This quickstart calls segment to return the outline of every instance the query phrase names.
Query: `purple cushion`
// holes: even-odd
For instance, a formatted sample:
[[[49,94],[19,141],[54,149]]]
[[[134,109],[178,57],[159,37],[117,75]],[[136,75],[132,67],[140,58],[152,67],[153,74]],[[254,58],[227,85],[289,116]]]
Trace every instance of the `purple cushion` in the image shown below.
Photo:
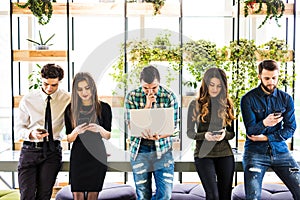
[[[264,184],[262,185],[261,200],[293,200],[292,194],[291,193],[288,188],[284,185],[278,184]],[[243,200],[245,199],[245,195],[244,184],[239,184],[233,189],[232,194],[232,200]]]
[[[175,184],[173,187],[172,195],[171,200],[205,200],[205,192],[201,184]]]
[[[105,200],[136,200],[136,196],[134,188],[132,186],[124,184],[110,183],[104,183],[102,191],[99,194],[98,199]],[[55,199],[58,200],[73,200],[73,198],[70,185],[63,187],[56,195]]]

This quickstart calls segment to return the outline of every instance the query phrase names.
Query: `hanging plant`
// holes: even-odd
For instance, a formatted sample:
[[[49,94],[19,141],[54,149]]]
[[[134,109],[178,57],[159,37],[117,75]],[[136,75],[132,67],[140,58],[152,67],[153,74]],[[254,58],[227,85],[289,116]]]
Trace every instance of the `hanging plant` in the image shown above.
[[[160,9],[164,6],[165,0],[146,0],[146,2],[151,2],[153,4],[154,14],[154,15],[161,14]]]
[[[176,46],[172,46],[169,40],[170,34],[166,33],[167,34],[159,34],[153,41],[145,40],[135,40],[128,42],[126,47],[127,51],[128,59],[131,69],[129,73],[124,73],[125,60],[124,59],[124,46],[122,46],[120,54],[116,64],[112,66],[113,71],[110,75],[117,84],[118,89],[122,89],[131,85],[138,86],[140,73],[144,67],[148,65],[152,62],[169,62],[169,67],[167,72],[166,81],[166,85],[169,86],[174,79],[175,81],[174,74],[179,71],[179,65],[181,57],[180,48]],[[164,43],[163,48],[161,47]],[[112,92],[115,94],[115,91]],[[152,65],[156,66],[155,64]]]
[[[279,88],[287,87],[292,85],[296,75],[297,74],[289,75],[286,72],[286,68],[285,66],[287,62],[291,60],[290,51],[288,46],[285,40],[281,40],[275,37],[274,36],[271,40],[259,46],[258,47],[258,51],[259,55],[262,60],[267,59],[271,59],[277,61],[280,65],[280,69],[278,85]]]
[[[252,13],[257,14],[261,12],[263,7],[263,4],[265,4],[267,8],[266,13],[266,15],[263,21],[258,28],[260,28],[265,24],[268,19],[274,19],[277,25],[280,27],[280,25],[278,21],[278,19],[282,17],[285,10],[285,5],[283,1],[281,0],[244,0],[244,15],[246,18],[249,14],[249,9],[252,10]],[[258,7],[255,7],[255,4],[258,3]]]
[[[290,60],[290,57],[288,47],[285,40],[281,40],[277,38],[273,37],[271,40],[266,43],[263,44],[258,46],[258,53],[260,57],[261,60],[266,59],[272,59],[284,63]]]
[[[240,100],[243,95],[247,92],[253,88],[258,85],[258,80],[252,77],[257,77],[257,70],[256,55],[255,55],[257,48],[253,40],[241,39],[238,41],[232,41],[226,51],[230,52],[229,59],[223,66],[225,71],[231,72],[229,79],[229,92],[233,100],[236,111],[236,116],[238,116],[240,112]]]
[[[200,39],[202,40],[193,41],[189,41],[183,45],[184,59],[186,61],[187,67],[187,71],[193,76],[194,80],[191,80],[184,82],[184,85],[195,88],[197,87],[197,83],[201,82],[201,81],[206,70],[212,67],[219,67],[220,65],[218,56],[217,51],[216,44],[212,42],[205,40]]]
[[[146,2],[151,3],[153,4],[153,8],[154,12],[153,13],[154,15],[161,14],[160,9],[161,11],[161,9],[164,5],[165,4],[165,0],[142,0],[142,2]],[[128,3],[137,2],[137,0],[127,0]]]
[[[56,0],[29,0],[24,4],[16,4],[21,8],[29,8],[34,16],[38,18],[38,23],[42,25],[48,24],[50,20],[53,12],[52,3],[52,2],[56,2]]]

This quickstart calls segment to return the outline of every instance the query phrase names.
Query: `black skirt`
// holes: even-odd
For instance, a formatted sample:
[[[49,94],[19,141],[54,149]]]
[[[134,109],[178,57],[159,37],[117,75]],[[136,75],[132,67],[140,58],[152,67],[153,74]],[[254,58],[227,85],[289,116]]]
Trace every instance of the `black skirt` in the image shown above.
[[[99,192],[102,190],[103,184],[107,170],[107,155],[104,144],[101,137],[99,133],[96,133],[87,131],[86,133],[80,134],[74,142],[71,150],[70,165],[70,174],[71,192],[81,192],[85,191],[92,192]]]

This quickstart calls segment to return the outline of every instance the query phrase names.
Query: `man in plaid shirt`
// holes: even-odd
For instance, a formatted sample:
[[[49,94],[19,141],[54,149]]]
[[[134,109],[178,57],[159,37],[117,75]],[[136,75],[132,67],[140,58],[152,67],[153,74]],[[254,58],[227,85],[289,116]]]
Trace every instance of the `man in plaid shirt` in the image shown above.
[[[130,140],[131,164],[136,188],[136,192],[139,200],[148,200],[152,199],[163,200],[167,200],[171,198],[173,184],[174,166],[174,161],[172,153],[172,133],[161,135],[154,133],[151,130],[147,129],[142,132],[142,137],[137,137],[131,136]],[[130,128],[130,109],[170,108],[169,107],[174,108],[174,132],[178,121],[178,103],[173,92],[170,91],[160,85],[160,74],[156,67],[149,65],[151,66],[144,67],[140,75],[140,80],[141,86],[127,94],[125,102],[126,112],[126,121],[127,119],[129,130]],[[156,186],[156,192],[152,198],[152,174],[154,175]]]

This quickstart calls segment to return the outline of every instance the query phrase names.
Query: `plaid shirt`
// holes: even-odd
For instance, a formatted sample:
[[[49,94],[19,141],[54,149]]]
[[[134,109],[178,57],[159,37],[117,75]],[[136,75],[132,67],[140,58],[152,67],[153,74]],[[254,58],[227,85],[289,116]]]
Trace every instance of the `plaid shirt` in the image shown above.
[[[176,97],[174,93],[166,89],[161,86],[159,86],[159,87],[156,100],[156,107],[159,108],[166,108],[173,107],[174,109],[174,130],[176,129],[178,122],[178,103],[176,99]],[[127,94],[125,102],[126,112],[126,120],[128,124],[130,120],[130,109],[142,109],[145,107],[146,103],[146,95],[143,91],[141,86],[137,89],[132,91]],[[171,137],[168,137],[164,138],[160,138],[159,140],[155,140],[155,144],[156,148],[157,158],[160,159],[162,154],[166,153],[168,150],[172,148],[172,142]],[[137,137],[131,136],[130,139],[130,147],[131,157],[135,160],[138,154],[139,146],[140,148],[141,137]]]

